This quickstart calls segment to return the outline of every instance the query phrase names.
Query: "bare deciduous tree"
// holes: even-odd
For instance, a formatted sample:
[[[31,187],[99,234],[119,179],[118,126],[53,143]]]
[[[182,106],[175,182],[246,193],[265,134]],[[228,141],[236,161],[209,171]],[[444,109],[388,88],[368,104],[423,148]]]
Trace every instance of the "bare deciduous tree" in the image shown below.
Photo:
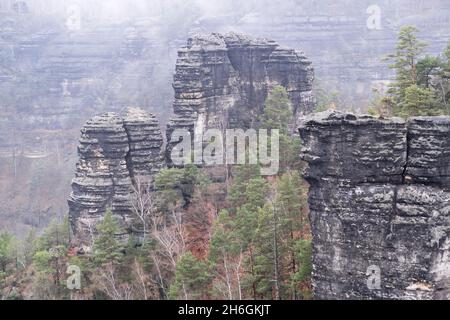
[[[133,286],[127,283],[121,285],[116,277],[115,266],[111,263],[107,263],[101,270],[99,274],[94,277],[94,280],[97,284],[98,288],[113,300],[133,300]]]
[[[153,228],[152,233],[152,237],[156,240],[158,245],[151,255],[153,261],[157,272],[157,278],[156,282],[167,297],[167,292],[166,283],[167,275],[174,275],[178,260],[186,251],[186,242],[185,237],[186,231],[183,222],[182,213],[178,212],[174,209],[172,209],[169,218],[161,214],[152,216],[152,224]]]
[[[135,257],[133,268],[133,271],[135,275],[138,282],[139,291],[141,292],[141,296],[142,296],[144,300],[148,300],[149,296],[148,293],[147,285],[149,277],[148,276],[145,272],[141,264]]]
[[[176,268],[177,259],[186,252],[185,233],[186,235],[185,227],[182,220],[182,213],[172,210],[169,218],[159,215],[153,217],[153,236],[158,242],[160,246],[159,253],[170,261],[173,267]]]
[[[155,209],[151,187],[151,180],[145,177],[137,176],[135,179],[132,189],[131,199],[130,199],[133,211],[136,216],[142,224],[143,231],[143,242],[145,242],[148,231],[148,225],[151,220],[152,215],[154,215],[156,210]]]
[[[231,255],[225,250],[222,250],[222,254],[221,263],[214,272],[216,279],[215,287],[223,297],[229,300],[236,300],[234,299],[242,300],[241,269],[244,257],[244,252],[243,254],[242,248],[237,256]]]

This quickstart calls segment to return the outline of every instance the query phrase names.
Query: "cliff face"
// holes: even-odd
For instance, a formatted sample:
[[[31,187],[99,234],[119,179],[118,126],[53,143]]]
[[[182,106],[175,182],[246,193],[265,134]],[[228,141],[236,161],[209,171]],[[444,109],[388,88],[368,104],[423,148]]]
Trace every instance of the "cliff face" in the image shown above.
[[[450,298],[450,143],[450,117],[414,118],[407,122],[400,119],[383,120],[334,112],[326,112],[307,117],[299,128],[304,145],[301,157],[310,164],[304,175],[310,185],[309,205],[313,240],[313,282],[316,299],[365,299],[378,298],[401,299],[429,299]],[[378,274],[381,282],[377,285]]]
[[[125,234],[129,232],[132,213],[130,195],[133,190],[132,182],[136,177],[149,176],[158,171],[164,166],[162,155],[163,138],[155,117],[139,109],[129,108],[124,117],[111,113],[96,117],[88,121],[81,131],[80,145],[78,149],[79,159],[72,185],[72,193],[69,199],[69,215],[72,228],[77,240],[86,243],[90,243],[90,238],[96,231],[95,226],[103,217],[107,209],[120,218],[121,228]]]
[[[288,92],[297,116],[311,112],[314,108],[315,104],[312,92],[312,86],[314,74],[311,64],[302,53],[294,50],[281,48],[278,44],[273,41],[265,39],[253,39],[243,35],[231,33],[226,35],[217,34],[205,35],[199,35],[189,39],[187,45],[179,51],[174,82],[175,95],[174,110],[174,117],[169,123],[167,133],[169,142],[169,152],[172,145],[170,138],[173,130],[183,128],[201,130],[209,128],[248,128],[258,121],[258,117],[262,112],[265,100],[270,89],[278,85],[284,86]]]

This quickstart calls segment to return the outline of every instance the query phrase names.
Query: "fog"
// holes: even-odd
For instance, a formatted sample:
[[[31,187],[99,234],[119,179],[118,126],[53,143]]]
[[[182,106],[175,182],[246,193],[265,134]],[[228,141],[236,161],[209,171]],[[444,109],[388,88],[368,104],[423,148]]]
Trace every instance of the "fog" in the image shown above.
[[[72,8],[78,6],[81,10],[82,17],[87,21],[101,23],[112,22],[119,23],[127,20],[146,17],[156,17],[167,16],[189,7],[194,10],[200,15],[220,15],[238,11],[245,11],[251,9],[256,10],[257,5],[263,7],[265,1],[250,1],[240,2],[233,0],[222,0],[218,1],[202,0],[75,0],[30,0],[26,2],[29,10],[37,15],[46,16],[55,16],[61,18],[68,17]],[[12,7],[11,3],[15,3],[18,1],[8,0],[0,0],[2,10]]]

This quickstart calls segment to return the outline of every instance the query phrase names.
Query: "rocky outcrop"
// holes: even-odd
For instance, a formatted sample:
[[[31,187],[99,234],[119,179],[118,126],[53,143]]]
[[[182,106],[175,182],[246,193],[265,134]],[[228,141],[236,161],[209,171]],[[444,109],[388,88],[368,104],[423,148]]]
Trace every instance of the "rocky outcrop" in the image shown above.
[[[175,129],[202,130],[209,128],[249,128],[257,122],[270,89],[280,85],[287,89],[297,116],[311,112],[314,108],[315,104],[312,92],[312,86],[314,74],[311,64],[302,53],[294,50],[282,48],[273,41],[265,39],[253,39],[246,36],[234,33],[224,35],[218,34],[198,35],[189,39],[187,45],[179,51],[174,80],[175,99],[174,106],[174,117],[169,123],[167,132],[168,140],[168,154],[176,141],[170,141],[171,135]]]
[[[378,119],[367,116],[357,116],[332,111],[306,117],[300,127],[300,133],[304,146],[301,157],[310,164],[304,175],[310,185],[309,201],[313,243],[313,284],[316,299],[430,299],[450,298],[450,185],[449,181],[450,127],[450,117],[428,117],[414,118],[406,122],[401,119]],[[376,279],[380,279],[379,287]]]
[[[121,217],[123,228],[128,228],[131,209],[129,198],[136,176],[147,176],[151,177],[165,166],[171,166],[170,151],[180,140],[171,138],[175,129],[187,129],[193,134],[208,129],[249,128],[257,122],[269,90],[280,84],[287,89],[297,116],[311,112],[315,105],[312,93],[313,70],[309,61],[300,53],[293,50],[281,48],[273,41],[262,39],[252,39],[242,35],[234,34],[223,35],[212,34],[194,36],[179,52],[174,79],[175,102],[173,106],[175,117],[169,122],[166,132],[167,136],[166,159],[161,154],[163,140],[161,132],[155,117],[139,109],[130,108],[124,117],[111,113],[91,119],[82,130],[76,176],[73,182],[73,191],[69,201],[70,215],[74,232],[85,239],[108,208]],[[225,178],[225,172],[220,168],[210,169],[211,178],[219,183]]]
[[[135,108],[130,108],[123,118],[114,112],[95,117],[87,122],[81,131],[80,145],[78,149],[79,159],[72,185],[73,191],[69,199],[70,219],[72,229],[78,241],[90,244],[90,236],[96,232],[95,226],[101,220],[108,209],[118,217],[124,234],[128,233],[132,216],[130,197],[133,180],[138,176],[151,176],[163,167],[162,150],[163,141],[161,132],[154,116]]]

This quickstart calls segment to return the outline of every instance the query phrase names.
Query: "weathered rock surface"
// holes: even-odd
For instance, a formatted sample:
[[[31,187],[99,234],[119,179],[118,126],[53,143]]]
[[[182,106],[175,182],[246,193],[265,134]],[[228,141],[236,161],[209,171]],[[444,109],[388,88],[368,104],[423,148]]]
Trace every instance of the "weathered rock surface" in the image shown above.
[[[411,120],[409,124],[408,137],[409,153],[406,173],[413,181],[418,183],[435,184],[443,188],[449,189],[450,183],[450,147],[449,122],[448,117],[420,117]]]
[[[377,119],[367,116],[357,116],[331,111],[307,117],[299,128],[304,145],[301,156],[310,164],[304,175],[310,184],[309,206],[313,238],[313,284],[316,299],[450,299],[450,185],[448,175],[449,169],[450,117],[413,118],[407,122],[400,119]],[[369,277],[368,270],[374,266],[380,270],[381,288],[368,285]]]
[[[128,137],[128,141],[130,149],[128,156],[127,154],[128,167],[131,177],[138,176],[143,176],[159,172],[164,167],[164,159],[161,150],[164,142],[161,130],[158,122],[155,116],[137,108],[129,108],[124,118],[124,127]]]
[[[281,48],[278,44],[273,41],[265,39],[253,39],[243,35],[234,33],[224,34],[197,35],[189,39],[187,45],[179,51],[174,80],[175,99],[174,106],[174,116],[168,126],[167,134],[169,143],[168,148],[169,153],[174,143],[170,138],[175,129],[202,130],[209,128],[221,129],[226,128],[249,128],[255,123],[262,112],[265,100],[270,89],[278,85],[285,87],[288,91],[296,116],[312,112],[315,103],[312,92],[314,73],[311,63],[302,53],[294,50]]]
[[[89,243],[91,235],[96,232],[95,226],[101,220],[108,209],[118,217],[124,234],[128,232],[129,224],[132,214],[130,201],[133,179],[138,176],[150,176],[160,170],[164,164],[162,157],[162,147],[163,141],[159,126],[154,116],[135,108],[129,108],[124,118],[115,113],[109,113],[95,117],[87,122],[81,131],[80,145],[78,149],[79,159],[72,185],[73,191],[69,199],[70,219],[72,229],[77,239]]]

